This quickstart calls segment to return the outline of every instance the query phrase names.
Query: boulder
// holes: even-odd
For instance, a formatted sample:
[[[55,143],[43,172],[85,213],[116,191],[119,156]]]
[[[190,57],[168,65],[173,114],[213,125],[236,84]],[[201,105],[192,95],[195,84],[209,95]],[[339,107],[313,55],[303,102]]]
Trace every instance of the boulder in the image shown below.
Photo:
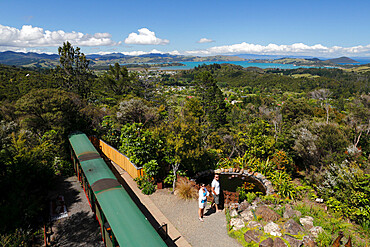
[[[256,221],[250,221],[247,226],[249,228],[253,228],[262,229],[263,225],[262,227],[262,224]]]
[[[230,223],[230,228],[231,226],[233,230],[239,230],[244,227],[245,227],[244,221],[240,218],[231,218]]]
[[[268,238],[264,240],[259,244],[259,247],[273,247],[274,241],[272,238]]]
[[[289,235],[285,235],[282,237],[286,240],[287,240],[291,247],[300,247],[302,244],[302,240],[299,240]]]
[[[313,223],[314,219],[313,218],[309,216],[304,216],[306,217],[300,218],[299,222],[300,220],[300,222],[304,227],[304,228],[309,230],[310,229],[313,227]]]
[[[317,238],[320,233],[323,232],[323,228],[320,226],[317,226],[313,227],[309,230],[312,235],[316,238]]]
[[[238,207],[239,211],[243,211],[248,209],[250,205],[245,199],[243,202],[239,204],[239,209]]]
[[[230,212],[230,217],[234,217],[238,216],[238,213],[236,209],[232,209]]]
[[[281,236],[282,234],[281,235],[281,230],[278,224],[275,224],[274,222],[270,222],[264,226],[264,231],[269,234],[275,236]]]
[[[288,203],[285,207],[285,212],[284,210],[283,217],[286,218],[292,218],[296,216],[299,217],[301,217],[301,212],[293,209]]]
[[[268,222],[271,221],[276,221],[282,217],[274,211],[267,207],[268,206],[263,205],[256,207],[256,212],[255,212],[257,216],[259,216],[264,220]]]
[[[284,230],[288,233],[293,235],[297,235],[299,232],[303,232],[304,230],[297,222],[292,219],[288,220],[284,225]]]
[[[244,221],[248,222],[254,219],[254,216],[252,211],[250,210],[245,210],[246,211],[242,211],[240,214],[240,215],[244,220]]]
[[[275,238],[273,245],[273,247],[287,247],[287,245],[281,238],[277,237],[278,238]]]
[[[253,230],[248,230],[244,235],[244,237],[245,241],[249,243],[253,241],[253,242],[258,243],[260,242],[260,237],[264,234],[259,231]]]
[[[303,237],[303,241],[302,241],[304,246],[307,247],[317,247],[317,245],[311,238],[311,237],[306,235],[306,236]]]

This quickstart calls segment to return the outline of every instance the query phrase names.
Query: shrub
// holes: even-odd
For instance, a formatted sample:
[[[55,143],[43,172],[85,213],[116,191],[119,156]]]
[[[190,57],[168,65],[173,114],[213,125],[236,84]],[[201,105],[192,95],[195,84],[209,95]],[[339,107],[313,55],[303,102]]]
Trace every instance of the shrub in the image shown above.
[[[294,199],[296,196],[297,191],[293,184],[289,175],[285,172],[281,171],[276,171],[278,172],[270,173],[268,177],[271,181],[274,186],[277,190],[279,195],[284,198]]]
[[[243,185],[243,186],[238,187],[236,191],[239,192],[239,202],[246,200],[250,203],[253,202],[256,197],[257,197],[255,193],[249,191],[253,190],[253,189],[255,185],[250,183],[245,182]]]
[[[187,200],[194,199],[192,198],[197,198],[198,194],[197,191],[191,184],[188,180],[184,179],[178,179],[180,180],[176,182],[176,187],[177,195],[181,198]]]
[[[160,168],[156,160],[150,160],[150,161],[144,164],[144,170],[147,175],[152,178],[156,178],[157,177],[160,170]]]
[[[340,164],[333,164],[328,167],[323,176],[324,180],[320,186],[318,186],[318,190],[321,196],[326,200],[326,204],[335,211],[338,212],[360,224],[365,220],[370,220],[370,208],[369,204],[370,200],[370,175],[364,173],[356,163],[350,163],[345,161]]]
[[[141,189],[143,194],[149,195],[155,192],[156,191],[156,187],[151,179],[147,175],[133,179],[136,181],[139,188],[140,189]]]

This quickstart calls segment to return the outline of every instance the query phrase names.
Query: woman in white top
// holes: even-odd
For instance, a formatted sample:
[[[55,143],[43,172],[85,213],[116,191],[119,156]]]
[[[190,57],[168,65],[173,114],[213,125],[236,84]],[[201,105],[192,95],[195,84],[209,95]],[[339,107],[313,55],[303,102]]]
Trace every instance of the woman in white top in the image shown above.
[[[199,211],[198,209],[199,219],[202,223],[203,221],[204,210],[207,204],[207,196],[209,196],[209,193],[206,188],[204,183],[202,183],[200,188],[199,191]]]

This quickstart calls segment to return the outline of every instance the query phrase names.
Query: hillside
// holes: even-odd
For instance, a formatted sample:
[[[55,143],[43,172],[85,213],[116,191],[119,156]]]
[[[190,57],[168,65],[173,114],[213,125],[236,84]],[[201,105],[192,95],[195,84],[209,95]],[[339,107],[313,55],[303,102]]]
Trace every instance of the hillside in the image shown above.
[[[92,68],[96,67],[107,66],[114,63],[125,64],[152,63],[163,63],[186,62],[194,61],[194,62],[217,61],[244,61],[245,59],[235,56],[225,56],[221,55],[204,57],[176,55],[154,53],[135,56],[131,56],[120,53],[114,53],[105,55],[93,54],[85,56],[92,61],[90,63]],[[51,55],[46,54],[28,53],[24,53],[7,51],[5,52],[0,52],[0,64],[11,65],[33,68],[50,68],[55,67],[58,63],[59,55],[55,54]]]
[[[360,63],[358,62],[357,61],[347,57],[341,57],[339,58],[329,59],[325,61],[337,64],[347,64]]]

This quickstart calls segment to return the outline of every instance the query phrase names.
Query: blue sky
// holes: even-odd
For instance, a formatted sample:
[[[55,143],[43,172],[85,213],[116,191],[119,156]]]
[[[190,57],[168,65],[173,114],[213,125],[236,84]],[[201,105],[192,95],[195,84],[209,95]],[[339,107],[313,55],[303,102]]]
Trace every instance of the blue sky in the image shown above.
[[[151,52],[161,52],[174,54],[193,55],[241,54],[246,53],[257,54],[308,55],[326,57],[346,56],[355,57],[370,57],[370,0],[357,0],[349,1],[317,0],[231,1],[192,1],[165,0],[149,1],[137,0],[125,1],[121,0],[101,1],[85,0],[43,1],[39,0],[25,1],[0,0],[0,50],[48,52],[57,53],[57,47],[67,40],[87,54],[119,52],[127,54],[141,54]]]

